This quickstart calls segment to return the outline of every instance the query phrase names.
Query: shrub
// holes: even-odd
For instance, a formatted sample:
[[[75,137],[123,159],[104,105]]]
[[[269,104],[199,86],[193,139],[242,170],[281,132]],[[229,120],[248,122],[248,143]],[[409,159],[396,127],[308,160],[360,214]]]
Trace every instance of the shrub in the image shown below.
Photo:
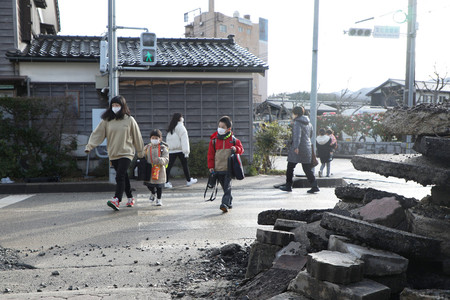
[[[190,153],[188,161],[189,170],[192,176],[197,177],[209,177],[209,170],[207,166],[207,160],[208,146],[209,146],[208,142],[202,140],[195,143],[190,143]]]
[[[0,172],[2,177],[8,176],[14,178],[62,176],[76,169],[76,161],[68,154],[77,147],[75,139],[65,134],[70,133],[75,116],[71,109],[71,98],[50,99],[13,97],[2,97],[0,101],[0,139],[2,163]]]
[[[260,127],[256,133],[255,138],[255,152],[253,160],[253,165],[259,172],[266,173],[273,168],[274,160],[274,155],[279,155],[281,151],[286,145],[286,141],[289,140],[289,133],[288,129],[275,122],[264,124]]]

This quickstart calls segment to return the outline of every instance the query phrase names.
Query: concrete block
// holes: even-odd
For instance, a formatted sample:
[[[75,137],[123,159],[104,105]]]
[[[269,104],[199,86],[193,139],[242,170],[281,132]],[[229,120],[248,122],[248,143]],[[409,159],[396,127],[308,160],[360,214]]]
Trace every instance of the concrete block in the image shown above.
[[[450,187],[448,186],[433,186],[431,189],[432,202],[434,205],[445,206],[450,209]]]
[[[299,255],[283,255],[281,256],[276,258],[273,263],[273,267],[272,268],[278,269],[282,269],[291,270],[299,272],[303,269],[307,262],[307,257]]]
[[[359,209],[359,214],[362,218],[362,220],[372,223],[378,224],[392,228],[398,228],[402,223],[405,224],[406,216],[404,210],[398,201],[393,197],[383,197],[383,198],[372,201]]]
[[[411,233],[390,228],[343,216],[330,213],[325,213],[321,222],[321,226],[338,234],[347,236],[353,239],[363,242],[372,247],[397,253],[408,258],[412,257],[427,258],[437,257],[440,252],[440,245],[441,241],[436,239],[426,237]]]
[[[414,144],[413,149],[418,152],[428,157],[440,160],[446,160],[450,159],[450,151],[448,151],[450,148],[450,138],[446,137],[422,136],[418,136]]]
[[[291,242],[294,241],[295,236],[294,233],[276,230],[271,230],[257,229],[257,241],[263,243],[267,244],[276,245],[283,247],[287,245]]]
[[[303,253],[303,251],[301,243],[297,242],[290,242],[289,244],[276,253],[276,256],[277,258],[282,256],[291,255],[302,255]]]
[[[378,277],[368,276],[367,278],[377,282],[390,288],[391,292],[391,294],[396,294],[396,295],[400,294],[407,285],[408,285],[406,273],[401,273],[403,274],[399,274],[390,276],[384,276]]]
[[[307,223],[303,221],[288,220],[286,219],[277,219],[274,226],[274,230],[287,231],[291,231],[291,230],[303,225]]]
[[[439,300],[450,299],[450,290],[435,290],[431,289],[421,290],[415,290],[407,288],[405,289],[404,289],[400,295],[400,300]]]
[[[325,250],[320,252],[308,254],[307,270],[310,275],[319,280],[326,281],[338,284],[347,284],[363,280],[364,262],[359,260],[351,254]]]
[[[408,265],[408,259],[405,258],[393,252],[392,252],[369,248],[349,243],[350,240],[341,236],[331,235],[329,239],[328,249],[332,251],[337,251],[351,254],[365,263],[364,268],[364,274],[371,276],[389,276],[406,272]]]
[[[288,291],[297,292],[315,300],[334,299],[368,300],[388,300],[390,296],[390,289],[387,287],[369,279],[365,279],[356,283],[345,285],[337,284],[325,281],[318,280],[305,271],[301,271],[294,280],[292,280],[288,288]]]
[[[300,294],[292,292],[286,292],[272,297],[267,300],[310,300],[310,299]]]
[[[271,268],[276,254],[282,248],[276,245],[272,245],[256,242],[254,242],[251,247],[246,274],[246,278],[252,278],[262,271],[267,270]]]
[[[277,219],[284,219],[300,221],[304,221],[310,223],[321,219],[324,212],[330,212],[332,209],[326,209],[304,210],[291,210],[280,209],[276,210],[269,210],[263,211],[258,214],[258,225],[274,225]]]

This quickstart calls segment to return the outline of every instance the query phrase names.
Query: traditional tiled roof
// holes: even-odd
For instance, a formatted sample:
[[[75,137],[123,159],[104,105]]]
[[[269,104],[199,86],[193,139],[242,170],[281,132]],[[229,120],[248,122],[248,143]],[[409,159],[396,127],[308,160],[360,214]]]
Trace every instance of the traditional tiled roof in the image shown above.
[[[226,39],[204,38],[157,38],[157,65],[150,69],[159,70],[200,71],[209,70],[255,72],[263,72],[268,69],[268,65],[262,60],[234,42],[234,38],[230,37]],[[60,61],[69,62],[98,62],[100,57],[100,42],[103,37],[93,36],[73,36],[41,35],[32,41],[30,45],[25,48],[23,52],[7,52],[7,58],[13,61],[48,61],[56,62]],[[119,67],[144,67],[139,63],[140,51],[140,39],[133,37],[118,37],[118,61]]]
[[[415,80],[415,89],[421,91],[431,91],[438,90],[442,93],[450,93],[450,84],[446,79],[443,84],[441,83],[437,85],[436,81],[423,81]],[[391,87],[389,86],[395,85],[404,88],[405,84],[405,80],[401,79],[389,79],[377,87],[369,91],[366,95],[367,96],[371,96],[376,93],[380,93],[382,88],[386,86]]]

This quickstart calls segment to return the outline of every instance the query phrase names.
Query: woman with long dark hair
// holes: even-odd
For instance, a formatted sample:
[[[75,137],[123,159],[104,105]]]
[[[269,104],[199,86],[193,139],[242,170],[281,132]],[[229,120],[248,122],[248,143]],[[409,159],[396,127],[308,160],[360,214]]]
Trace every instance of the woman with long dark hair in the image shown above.
[[[165,188],[172,188],[172,185],[169,181],[170,172],[176,159],[179,158],[181,162],[186,180],[187,182],[187,186],[197,183],[197,179],[191,178],[188,166],[187,158],[189,157],[190,150],[188,133],[184,125],[183,126],[184,119],[181,113],[174,113],[167,129],[166,143],[168,144],[169,148],[169,163],[166,171],[167,177],[167,181],[165,184]]]
[[[139,157],[143,157],[143,153],[144,145],[138,124],[132,116],[125,100],[123,96],[118,95],[112,98],[109,106],[101,116],[102,120],[97,127],[92,133],[86,146],[85,151],[87,153],[102,143],[105,138],[107,139],[107,150],[110,161],[116,172],[116,188],[114,197],[106,203],[107,205],[115,210],[119,210],[119,207],[124,191],[128,199],[127,207],[133,207],[135,201],[132,195],[131,187],[127,171],[136,152]]]

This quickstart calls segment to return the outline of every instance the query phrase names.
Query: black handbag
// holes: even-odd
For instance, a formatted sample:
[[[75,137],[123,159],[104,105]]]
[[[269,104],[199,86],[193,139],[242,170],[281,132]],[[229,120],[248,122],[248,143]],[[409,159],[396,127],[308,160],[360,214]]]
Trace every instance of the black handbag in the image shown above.
[[[205,200],[208,189],[212,189],[212,192],[209,199],[205,201],[213,201],[217,198],[216,197],[218,190],[218,180],[217,176],[215,172],[211,172],[209,175],[208,180],[204,194],[204,198]]]
[[[245,178],[245,176],[241,158],[239,154],[233,153],[228,159],[228,171],[232,179],[236,178],[234,179],[241,180]]]

